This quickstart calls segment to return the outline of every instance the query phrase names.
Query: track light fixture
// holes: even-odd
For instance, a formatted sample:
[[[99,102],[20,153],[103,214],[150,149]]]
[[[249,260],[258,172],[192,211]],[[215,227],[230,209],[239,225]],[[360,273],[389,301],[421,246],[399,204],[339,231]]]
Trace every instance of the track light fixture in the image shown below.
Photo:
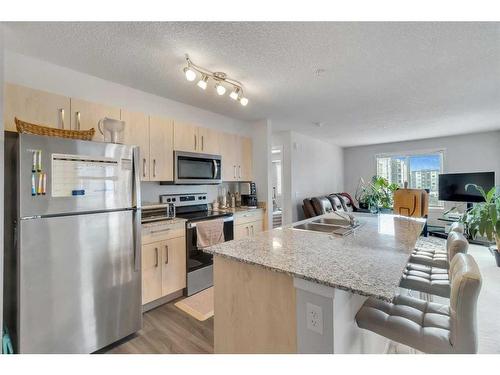
[[[207,88],[209,79],[215,80],[215,88],[218,95],[223,97],[229,87],[231,89],[230,98],[236,101],[239,101],[242,106],[246,106],[248,103],[248,99],[243,94],[243,85],[238,81],[229,77],[223,72],[213,72],[196,65],[192,62],[186,53],[186,60],[187,66],[183,69],[186,79],[191,82],[195,80],[200,73],[201,79],[197,82],[197,86],[204,90]]]

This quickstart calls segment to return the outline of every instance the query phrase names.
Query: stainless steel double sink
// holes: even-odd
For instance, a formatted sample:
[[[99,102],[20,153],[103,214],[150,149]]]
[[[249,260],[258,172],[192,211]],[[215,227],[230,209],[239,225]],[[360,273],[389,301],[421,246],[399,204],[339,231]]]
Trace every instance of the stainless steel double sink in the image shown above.
[[[292,229],[309,231],[327,233],[341,236],[345,236],[351,234],[355,228],[359,227],[360,223],[356,221],[352,224],[346,220],[330,218],[321,218],[308,222],[299,224],[292,227]]]

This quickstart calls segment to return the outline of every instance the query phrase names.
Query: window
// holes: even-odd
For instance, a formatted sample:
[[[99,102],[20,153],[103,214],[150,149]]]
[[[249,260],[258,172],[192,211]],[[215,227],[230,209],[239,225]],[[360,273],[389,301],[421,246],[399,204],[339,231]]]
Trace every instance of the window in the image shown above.
[[[415,154],[378,155],[376,159],[377,171],[377,176],[386,178],[390,183],[394,183],[402,187],[407,180],[409,188],[426,189],[430,189],[429,206],[439,207],[444,206],[442,202],[438,200],[438,175],[442,173],[443,157],[443,151],[429,153]]]

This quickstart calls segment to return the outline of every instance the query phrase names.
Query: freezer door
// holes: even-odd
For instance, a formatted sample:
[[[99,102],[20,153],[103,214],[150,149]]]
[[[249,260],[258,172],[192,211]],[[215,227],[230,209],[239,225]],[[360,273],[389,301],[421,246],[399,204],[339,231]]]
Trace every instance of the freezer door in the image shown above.
[[[55,215],[67,213],[88,212],[99,210],[113,210],[127,208],[138,205],[134,200],[134,189],[139,189],[134,184],[135,163],[133,146],[96,142],[72,140],[60,138],[29,135],[21,134],[19,138],[18,157],[20,161],[18,169],[20,217]]]
[[[133,263],[140,260],[140,256],[135,256],[134,251],[140,252],[134,245],[133,223],[136,213],[132,210],[107,213],[22,220],[20,226],[18,335],[18,349],[20,353],[90,353],[114,342],[140,329],[142,324],[140,267]]]

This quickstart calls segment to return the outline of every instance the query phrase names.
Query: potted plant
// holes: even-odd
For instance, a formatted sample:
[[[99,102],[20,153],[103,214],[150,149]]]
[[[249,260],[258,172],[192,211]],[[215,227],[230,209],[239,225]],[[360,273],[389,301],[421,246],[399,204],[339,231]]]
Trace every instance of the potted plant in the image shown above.
[[[362,186],[358,200],[360,204],[360,207],[367,208],[373,213],[380,212],[389,212],[392,210],[393,200],[393,192],[398,189],[398,184],[390,184],[385,178],[381,177],[373,176],[371,183]]]
[[[484,236],[491,242],[496,241],[497,248],[494,253],[497,264],[500,268],[500,193],[495,186],[487,192],[480,186],[473,184],[467,184],[465,189],[474,188],[481,194],[484,199],[484,202],[476,203],[473,207],[466,210],[461,220],[466,224],[469,233],[472,238],[474,238],[478,235]]]

